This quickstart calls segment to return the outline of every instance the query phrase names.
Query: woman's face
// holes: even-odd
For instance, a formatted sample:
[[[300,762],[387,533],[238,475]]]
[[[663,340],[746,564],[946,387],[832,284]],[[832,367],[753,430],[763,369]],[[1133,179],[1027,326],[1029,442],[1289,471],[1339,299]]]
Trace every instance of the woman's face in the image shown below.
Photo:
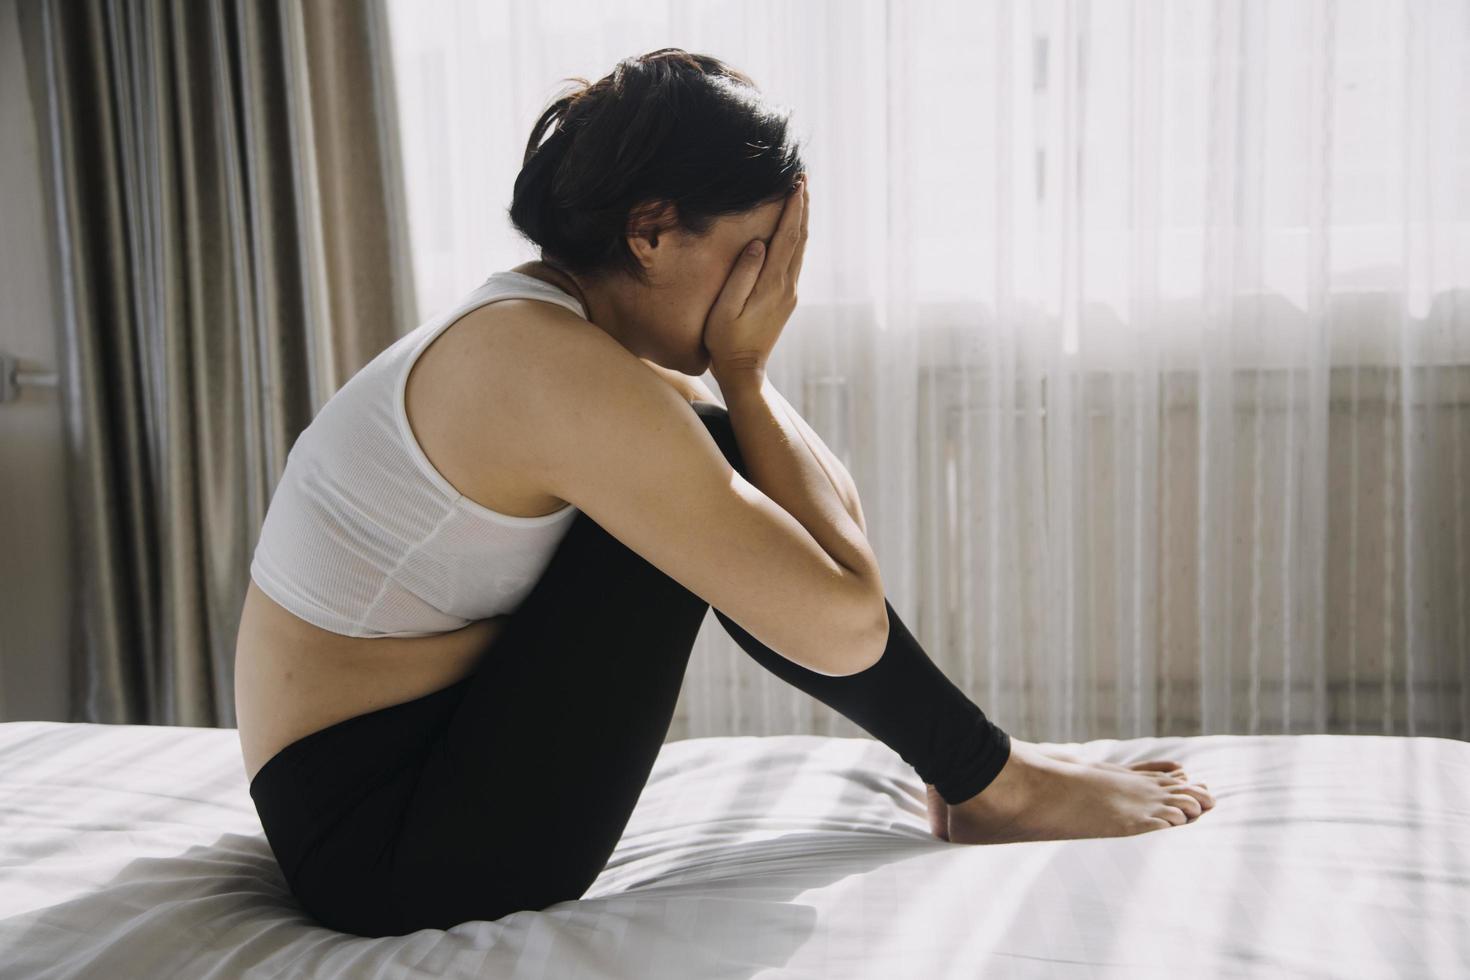
[[[696,377],[709,368],[709,355],[703,344],[704,324],[745,246],[757,238],[769,245],[786,202],[783,198],[743,213],[718,217],[705,236],[695,236],[678,229],[628,236],[628,246],[646,269],[651,285],[626,282],[621,306],[627,307],[631,323],[621,325],[621,341],[638,355],[661,365]]]

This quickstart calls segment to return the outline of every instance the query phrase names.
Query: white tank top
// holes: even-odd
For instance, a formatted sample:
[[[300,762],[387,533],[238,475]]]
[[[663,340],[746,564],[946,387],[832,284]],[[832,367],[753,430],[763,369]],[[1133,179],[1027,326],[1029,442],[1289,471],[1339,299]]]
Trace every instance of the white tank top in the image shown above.
[[[571,505],[543,516],[523,517],[495,512],[463,496],[434,468],[413,435],[404,406],[405,382],[418,356],[449,325],[476,308],[503,298],[530,298],[558,304],[586,318],[582,305],[564,290],[522,272],[497,271],[455,307],[432,318],[385,349],[335,392],[293,444],[281,479],[271,499],[250,569],[252,579],[267,595],[300,618],[333,632],[356,637],[421,636],[455,630],[477,620],[512,611],[528,594],[577,514]]]

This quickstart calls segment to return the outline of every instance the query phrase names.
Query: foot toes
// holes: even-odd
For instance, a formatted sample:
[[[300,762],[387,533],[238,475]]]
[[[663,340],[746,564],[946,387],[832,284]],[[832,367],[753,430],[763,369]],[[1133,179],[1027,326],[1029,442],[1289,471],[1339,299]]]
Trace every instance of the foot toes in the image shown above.
[[[1182,771],[1182,767],[1178,762],[1171,760],[1146,760],[1131,764],[1130,768],[1141,771]]]

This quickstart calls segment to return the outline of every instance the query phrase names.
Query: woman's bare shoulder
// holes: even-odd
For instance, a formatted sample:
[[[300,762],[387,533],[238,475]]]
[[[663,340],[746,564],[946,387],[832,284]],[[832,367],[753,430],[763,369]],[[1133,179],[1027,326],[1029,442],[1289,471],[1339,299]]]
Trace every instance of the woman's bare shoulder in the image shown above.
[[[547,493],[523,463],[541,437],[542,415],[530,408],[542,393],[534,388],[574,383],[558,365],[569,349],[585,350],[589,344],[605,357],[634,359],[624,348],[569,310],[538,300],[510,298],[481,306],[463,315],[424,350],[410,372],[404,398],[409,424],[424,454],[454,488],[467,497],[491,509],[518,516],[537,516],[561,507],[562,501]]]
[[[590,343],[601,347],[605,356],[621,358],[633,356],[604,331],[577,314],[558,305],[531,299],[507,299],[483,306],[467,315],[483,327],[478,334],[480,341],[492,349],[480,352],[502,365],[526,364],[528,358],[564,356],[566,343]],[[723,404],[701,377],[690,376],[657,364],[645,358],[636,359],[688,401],[699,400]],[[526,379],[526,372],[517,372],[517,378]],[[540,331],[562,331],[555,334]]]

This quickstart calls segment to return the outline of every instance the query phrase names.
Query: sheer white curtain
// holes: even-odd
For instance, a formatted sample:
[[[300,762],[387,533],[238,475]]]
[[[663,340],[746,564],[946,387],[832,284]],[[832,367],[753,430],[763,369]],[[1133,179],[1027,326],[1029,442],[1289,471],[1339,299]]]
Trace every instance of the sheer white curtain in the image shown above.
[[[791,110],[812,172],[812,230],[798,308],[775,351],[771,378],[846,463],[858,484],[889,598],[938,664],[1006,730],[1037,742],[1205,733],[1348,732],[1470,737],[1470,505],[1465,498],[1470,457],[1470,13],[1463,2],[970,2],[966,0],[697,3],[389,0],[421,313],[447,305],[490,273],[534,257],[503,217],[530,125],[567,76],[601,77],[619,58],[670,45],[725,58]],[[857,727],[750,662],[710,615],[695,652],[671,738],[715,734],[863,734]]]

